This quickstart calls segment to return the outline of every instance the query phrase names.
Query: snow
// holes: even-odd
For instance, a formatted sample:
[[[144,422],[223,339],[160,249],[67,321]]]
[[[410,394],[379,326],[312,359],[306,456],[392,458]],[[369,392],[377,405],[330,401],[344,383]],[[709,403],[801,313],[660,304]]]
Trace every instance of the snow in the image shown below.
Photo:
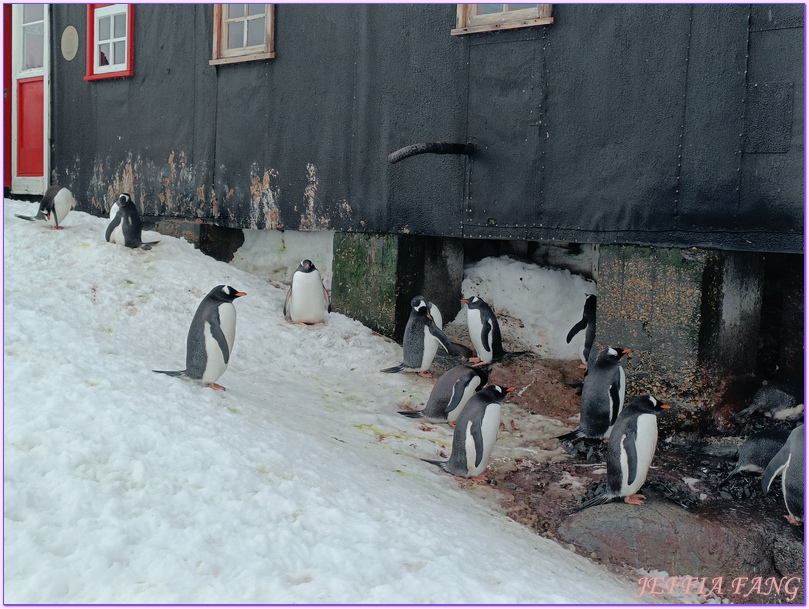
[[[400,347],[341,314],[331,313],[325,326],[294,326],[282,320],[284,291],[240,269],[206,257],[183,240],[146,231],[144,240],[161,240],[151,251],[132,250],[104,242],[107,219],[73,211],[60,231],[15,218],[14,213],[33,215],[35,203],[4,201],[4,603],[634,603],[639,588],[505,517],[494,504],[466,491],[463,482],[420,460],[447,449],[452,439],[448,428],[425,431],[395,411],[425,402],[432,382],[412,375],[378,373],[380,369],[400,361]],[[238,312],[235,346],[228,371],[218,380],[228,391],[215,391],[186,380],[155,374],[152,369],[183,369],[187,327],[200,300],[213,286],[224,283],[247,293],[234,303]]]
[[[597,294],[596,283],[566,270],[550,269],[504,256],[485,258],[477,263],[465,266],[462,290],[464,297],[478,296],[490,305],[498,316],[504,347],[507,351],[531,350],[543,357],[557,359],[579,359],[584,343],[585,332],[581,331],[568,344],[565,339],[569,331],[582,317],[586,294]],[[463,307],[452,324],[466,325],[466,307]]]

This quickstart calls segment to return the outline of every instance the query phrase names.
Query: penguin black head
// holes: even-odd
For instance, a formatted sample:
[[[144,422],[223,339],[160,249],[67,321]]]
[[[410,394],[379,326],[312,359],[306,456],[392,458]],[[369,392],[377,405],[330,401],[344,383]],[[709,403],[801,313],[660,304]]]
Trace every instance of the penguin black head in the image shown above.
[[[612,361],[619,361],[623,355],[631,352],[630,349],[619,347],[607,347],[604,352],[606,358]]]
[[[209,296],[216,300],[220,300],[226,302],[231,302],[237,298],[246,295],[246,294],[237,290],[231,286],[225,285],[219,285],[212,289],[207,296]]]
[[[315,266],[310,260],[305,259],[301,262],[298,270],[307,273],[316,270]]]
[[[413,298],[411,302],[411,306],[414,311],[418,314],[423,315],[432,320],[432,316],[430,312],[430,307],[428,301],[422,296],[420,295]]]
[[[485,304],[483,300],[477,296],[474,296],[470,298],[468,297],[461,299],[461,302],[466,304],[470,308],[475,308],[479,307],[483,304]]]
[[[653,412],[655,413],[670,409],[669,405],[659,403],[657,399],[650,395],[643,395],[635,398],[630,405],[639,409],[645,412]]]
[[[514,391],[515,389],[514,387],[510,387],[506,388],[499,385],[494,384],[486,387],[485,389],[489,391],[494,399],[501,400],[505,398],[507,394]]]
[[[131,196],[127,193],[122,193],[119,197],[118,202],[119,206],[125,206],[133,203]]]

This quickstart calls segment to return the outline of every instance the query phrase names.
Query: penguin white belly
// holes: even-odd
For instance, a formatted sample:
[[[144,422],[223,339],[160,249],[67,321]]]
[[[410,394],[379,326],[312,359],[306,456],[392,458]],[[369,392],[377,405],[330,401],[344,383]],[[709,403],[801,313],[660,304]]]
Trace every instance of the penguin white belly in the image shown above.
[[[645,482],[656,448],[658,433],[656,416],[652,414],[641,414],[637,420],[637,432],[635,445],[637,461],[636,468],[636,476],[630,485],[628,475],[629,470],[627,454],[623,444],[625,437],[621,437],[621,452],[622,480],[621,497],[633,495]]]
[[[206,357],[206,366],[201,379],[202,383],[214,383],[225,371],[228,364],[225,359],[219,344],[213,336],[210,322],[204,322],[204,334]],[[220,327],[225,338],[228,348],[229,359],[232,355],[233,346],[235,341],[236,309],[232,303],[224,303],[219,306]]]
[[[432,363],[438,350],[439,344],[438,340],[430,333],[429,327],[425,325],[424,330],[422,360],[419,372],[428,370]]]
[[[449,423],[457,421],[458,417],[462,411],[466,403],[475,392],[476,388],[480,385],[481,379],[476,375],[466,386],[460,399],[457,407],[448,413],[447,420]],[[453,393],[450,399],[450,403],[455,394],[456,387],[453,387]]]
[[[109,216],[110,220],[114,219],[119,209],[119,205],[115,202],[110,209]]]
[[[486,363],[490,363],[493,357],[492,352],[484,349],[482,338],[481,339],[483,327],[480,311],[476,309],[471,309],[467,308],[467,319],[470,338],[479,358]],[[491,333],[490,331],[489,343],[491,346]]]
[[[619,395],[619,403],[618,414],[619,414],[623,406],[625,398],[626,378],[625,372],[623,368],[619,364],[619,376],[620,380]]]
[[[123,233],[123,223],[119,223],[115,228],[110,235],[110,243],[122,245],[125,245],[125,241]]]
[[[75,205],[75,200],[71,192],[67,188],[63,188],[58,191],[53,200],[53,213],[51,214],[50,223],[55,226],[57,223],[61,224],[68,213]]]
[[[476,465],[477,459],[477,455],[474,440],[471,433],[472,422],[468,421],[465,437],[465,443],[467,462],[467,477],[473,477],[479,475],[485,471],[500,427],[501,409],[500,404],[493,403],[486,406],[486,408],[480,424],[480,431],[482,438],[483,453],[478,465]]]
[[[294,323],[318,323],[324,321],[326,305],[321,278],[319,272],[313,271],[308,273],[296,272],[293,278],[291,289],[292,293],[290,298],[289,309],[290,317]]]

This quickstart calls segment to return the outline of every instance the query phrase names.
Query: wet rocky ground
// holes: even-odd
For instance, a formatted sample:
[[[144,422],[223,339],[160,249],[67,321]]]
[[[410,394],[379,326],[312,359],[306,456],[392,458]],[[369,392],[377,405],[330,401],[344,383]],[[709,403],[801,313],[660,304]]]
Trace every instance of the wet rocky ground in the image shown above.
[[[487,473],[490,482],[482,487],[468,481],[457,481],[471,492],[498,503],[510,518],[638,583],[640,592],[645,577],[658,576],[656,592],[670,585],[674,597],[659,597],[655,600],[748,603],[804,603],[804,527],[789,525],[779,487],[774,486],[767,497],[760,490],[760,475],[740,473],[719,489],[716,484],[734,468],[737,448],[747,435],[769,424],[757,418],[739,425],[726,421],[717,424],[710,413],[667,401],[666,396],[655,396],[673,406],[659,417],[659,446],[648,477],[640,492],[648,498],[643,506],[632,506],[620,501],[575,512],[579,503],[599,492],[607,475],[603,457],[605,445],[581,440],[563,445],[555,437],[578,427],[580,383],[585,375],[576,362],[524,356],[493,365],[489,382],[516,387],[504,405],[501,429]],[[432,370],[436,376],[461,361],[456,358],[437,358]],[[674,580],[690,576],[696,580]]]

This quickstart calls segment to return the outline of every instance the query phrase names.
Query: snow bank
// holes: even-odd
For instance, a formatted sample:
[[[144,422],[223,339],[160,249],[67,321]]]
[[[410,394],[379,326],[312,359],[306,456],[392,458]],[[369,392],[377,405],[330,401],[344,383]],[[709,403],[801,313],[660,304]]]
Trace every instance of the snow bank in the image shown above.
[[[183,240],[147,232],[146,240],[161,239],[151,251],[131,250],[104,242],[105,219],[73,211],[61,232],[15,218],[14,213],[32,214],[36,205],[6,200],[4,212],[4,595],[5,603],[630,603],[638,588],[514,522],[465,491],[459,481],[418,459],[434,456],[452,440],[449,428],[423,431],[395,410],[426,401],[432,382],[410,375],[377,372],[400,359],[400,348],[351,319],[331,313],[327,325],[308,327],[285,324],[281,314],[285,293],[253,275],[204,256]],[[228,388],[224,393],[151,371],[183,368],[187,327],[200,299],[214,286],[225,282],[248,294],[234,303],[239,316],[231,365],[219,381]]]

